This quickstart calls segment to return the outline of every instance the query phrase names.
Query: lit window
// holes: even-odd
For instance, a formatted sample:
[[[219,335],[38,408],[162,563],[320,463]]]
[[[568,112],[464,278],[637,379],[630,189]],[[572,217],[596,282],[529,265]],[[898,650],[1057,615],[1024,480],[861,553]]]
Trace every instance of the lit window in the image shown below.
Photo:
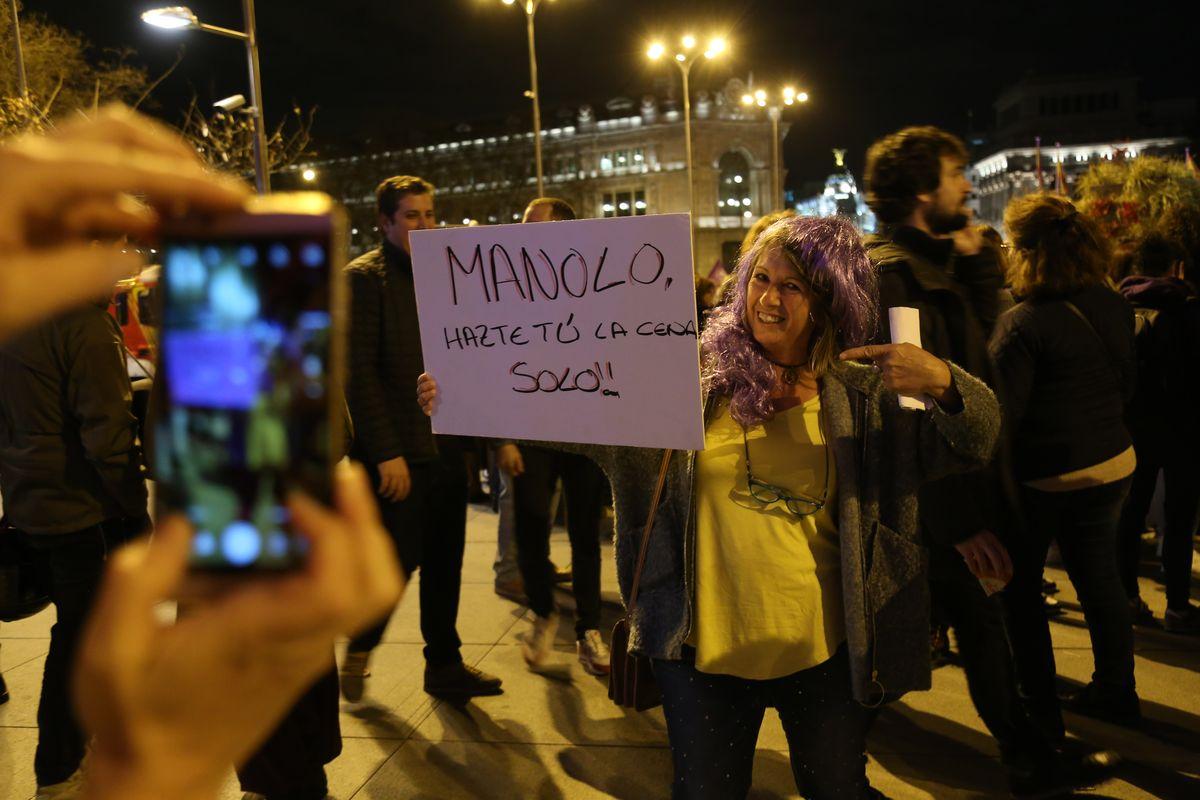
[[[600,171],[612,171],[614,163],[613,160],[613,155],[610,151],[602,154],[600,158]]]
[[[743,207],[751,204],[749,183],[745,177],[749,172],[749,164],[746,157],[737,152],[726,152],[718,161],[719,176],[718,185],[722,187],[723,202],[718,200],[718,213],[725,216],[736,216]]]

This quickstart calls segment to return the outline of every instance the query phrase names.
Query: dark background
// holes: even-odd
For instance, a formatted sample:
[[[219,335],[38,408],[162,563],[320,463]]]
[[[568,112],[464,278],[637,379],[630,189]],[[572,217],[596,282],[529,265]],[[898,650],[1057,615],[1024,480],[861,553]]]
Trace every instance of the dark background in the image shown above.
[[[933,123],[961,133],[991,127],[996,94],[1026,74],[1131,73],[1140,76],[1143,99],[1197,95],[1200,72],[1196,49],[1200,3],[1191,0],[962,2],[887,0],[545,0],[536,19],[544,123],[553,123],[556,111],[590,103],[598,108],[618,94],[632,98],[678,83],[678,70],[645,59],[646,44],[658,35],[721,32],[730,40],[730,52],[718,63],[696,65],[693,89],[715,89],[734,75],[775,86],[789,81],[811,93],[812,102],[785,117],[794,123],[784,145],[790,187],[824,177],[832,168],[831,147],[848,148],[848,165],[859,173],[865,148],[876,136],[907,124]],[[440,139],[461,122],[529,124],[528,67],[523,12],[498,0],[257,0],[266,113],[271,125],[293,104],[318,107],[313,146],[321,155]],[[171,33],[145,26],[138,17],[154,0],[25,0],[25,7],[84,34],[98,47],[131,47],[154,78],[171,64],[180,45],[187,49],[182,63],[154,94],[150,111],[175,122],[193,93],[205,104],[234,93],[248,94],[244,50],[239,42],[199,32]],[[190,6],[205,23],[242,28],[240,0],[191,0]]]

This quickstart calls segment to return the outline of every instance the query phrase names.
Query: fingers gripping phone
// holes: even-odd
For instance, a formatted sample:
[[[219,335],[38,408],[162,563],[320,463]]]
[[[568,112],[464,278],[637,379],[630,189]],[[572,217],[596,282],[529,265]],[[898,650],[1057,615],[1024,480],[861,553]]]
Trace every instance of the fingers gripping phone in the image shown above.
[[[243,213],[209,218],[187,218],[169,224],[163,234],[159,347],[151,463],[156,477],[156,505],[159,513],[184,512],[195,528],[190,562],[194,570],[214,572],[284,571],[304,563],[305,541],[292,532],[285,499],[295,489],[328,503],[343,427],[343,343],[345,294],[342,271],[347,241],[345,211],[321,193],[283,193],[251,198]]]

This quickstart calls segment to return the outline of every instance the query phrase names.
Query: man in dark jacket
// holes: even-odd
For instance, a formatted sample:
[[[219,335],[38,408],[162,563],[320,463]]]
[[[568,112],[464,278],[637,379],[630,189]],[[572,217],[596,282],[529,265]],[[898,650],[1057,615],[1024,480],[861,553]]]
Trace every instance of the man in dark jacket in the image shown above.
[[[461,448],[451,437],[434,437],[430,422],[416,402],[416,381],[424,370],[409,241],[410,231],[436,227],[433,186],[419,177],[399,176],[382,181],[376,191],[382,245],[352,262],[346,267],[352,296],[347,395],[354,431],[351,457],[364,462],[377,488],[383,521],[395,541],[402,564],[408,574],[421,567],[420,613],[426,663],[424,686],[428,693],[461,698],[500,693],[501,680],[462,663],[456,626],[466,530],[467,476]],[[389,619],[385,619],[350,642],[341,672],[343,695],[352,702],[362,699],[370,651],[380,642]]]
[[[875,142],[868,151],[866,170],[867,200],[881,224],[881,232],[866,239],[867,252],[878,270],[883,341],[891,340],[886,309],[899,306],[919,309],[921,347],[992,383],[987,344],[996,319],[1012,303],[1005,288],[1000,251],[985,242],[982,229],[970,225],[970,212],[965,205],[972,188],[964,173],[968,152],[958,138],[931,126],[904,129]],[[934,605],[954,628],[971,697],[982,720],[997,740],[1018,796],[1091,783],[1098,778],[1099,760],[1082,764],[1064,762],[1021,707],[999,604],[985,593],[980,578],[1005,582],[1012,576],[1011,562],[1000,538],[1010,506],[995,466],[927,484],[920,493],[921,526],[930,555],[931,597]]]
[[[1190,603],[1192,544],[1200,511],[1200,470],[1194,456],[1198,444],[1195,375],[1200,368],[1200,332],[1196,322],[1200,304],[1191,285],[1179,277],[1185,257],[1181,249],[1167,238],[1153,234],[1142,241],[1132,256],[1134,273],[1120,283],[1120,292],[1133,307],[1136,315],[1137,387],[1126,417],[1137,455],[1137,466],[1118,530],[1122,578],[1137,622],[1152,622],[1152,612],[1140,597],[1138,583],[1141,537],[1160,470],[1164,480],[1164,520],[1162,562],[1167,591],[1164,629],[1179,633],[1200,633],[1200,609]]]
[[[131,405],[132,393],[118,326],[106,312],[107,299],[67,313],[0,344],[0,490],[8,523],[25,538],[48,573],[57,616],[45,665],[38,715],[38,741],[34,766],[40,795],[72,780],[84,755],[85,740],[70,703],[70,677],[75,651],[100,581],[107,555],[120,544],[149,529],[147,494]]]

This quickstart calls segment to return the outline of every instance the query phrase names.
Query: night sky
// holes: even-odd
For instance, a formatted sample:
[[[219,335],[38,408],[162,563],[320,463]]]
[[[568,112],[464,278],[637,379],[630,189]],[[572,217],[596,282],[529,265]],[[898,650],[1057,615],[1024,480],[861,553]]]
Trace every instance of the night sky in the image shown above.
[[[873,138],[907,124],[934,123],[963,134],[973,111],[976,129],[991,125],[996,93],[1026,74],[1125,72],[1141,76],[1144,97],[1196,96],[1200,62],[1196,54],[1200,4],[1187,0],[1001,2],[864,0],[546,0],[536,18],[544,123],[553,123],[557,111],[622,95],[636,100],[666,77],[678,81],[678,70],[645,59],[645,46],[657,34],[722,32],[732,49],[720,63],[696,65],[694,89],[718,89],[728,77],[754,74],[756,82],[781,85],[789,81],[811,93],[812,102],[790,115],[793,127],[784,145],[791,186],[822,178],[831,171],[833,146],[849,149],[849,166],[860,172],[864,150]],[[294,104],[319,107],[313,138],[319,153],[335,153],[441,139],[458,122],[501,123],[510,115],[526,125],[528,69],[523,13],[496,0],[257,0],[265,103],[269,123]],[[170,66],[181,43],[187,48],[183,62],[156,92],[153,113],[175,120],[194,92],[205,104],[234,93],[247,93],[244,51],[239,42],[196,32],[172,34],[145,26],[137,17],[153,0],[24,0],[27,8],[82,33],[99,47],[132,47],[153,76]],[[240,0],[191,0],[190,6],[206,23],[241,28]]]

